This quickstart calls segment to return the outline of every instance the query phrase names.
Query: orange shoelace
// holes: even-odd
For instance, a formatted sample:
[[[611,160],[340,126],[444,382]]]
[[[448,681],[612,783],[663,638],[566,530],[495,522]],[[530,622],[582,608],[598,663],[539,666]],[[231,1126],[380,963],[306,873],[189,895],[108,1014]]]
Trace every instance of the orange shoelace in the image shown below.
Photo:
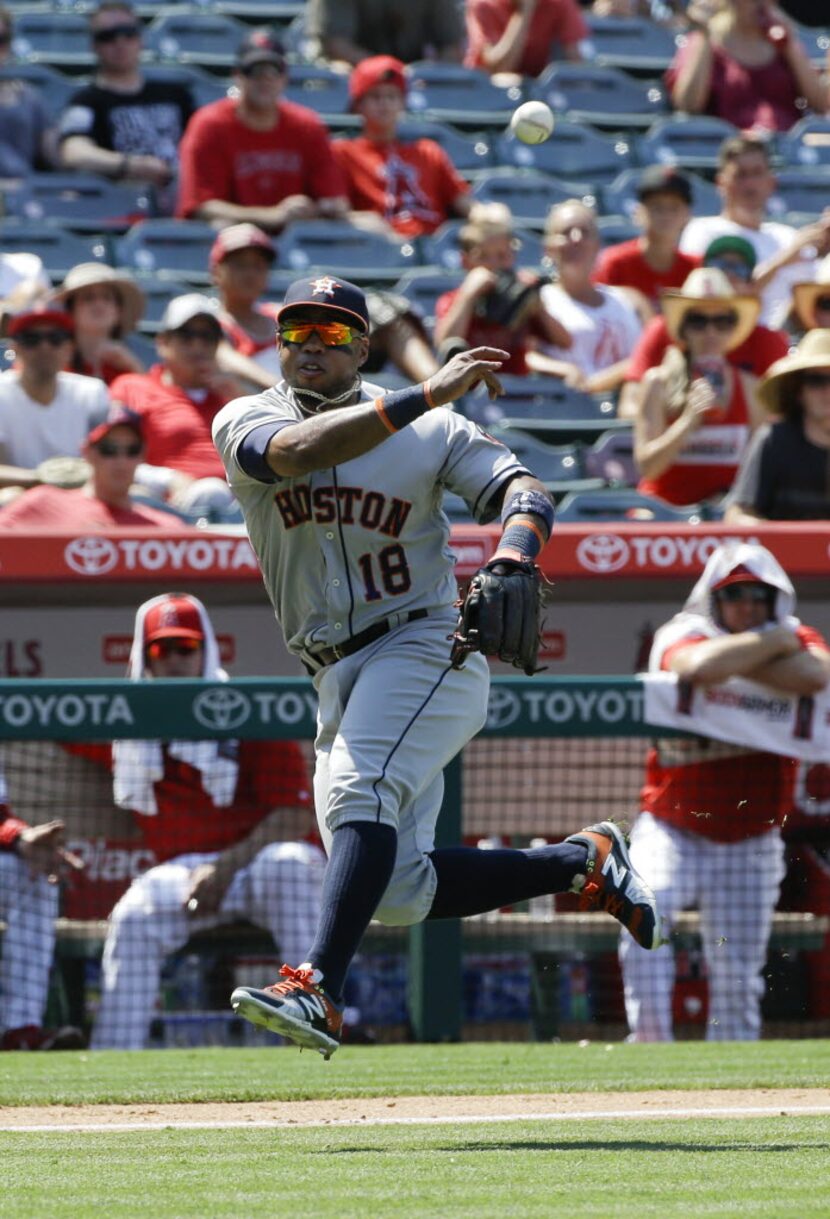
[[[276,983],[268,989],[277,994],[288,994],[297,989],[316,988],[313,979],[313,972],[308,969],[295,969],[287,965],[283,965],[280,970],[280,976],[285,977],[286,981]]]

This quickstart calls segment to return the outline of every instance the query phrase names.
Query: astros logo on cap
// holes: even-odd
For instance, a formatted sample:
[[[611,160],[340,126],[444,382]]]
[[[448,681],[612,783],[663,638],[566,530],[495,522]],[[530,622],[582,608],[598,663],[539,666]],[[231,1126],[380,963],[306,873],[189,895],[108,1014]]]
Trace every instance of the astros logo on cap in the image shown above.
[[[341,286],[339,282],[328,276],[311,281],[311,291],[312,295],[320,295],[324,294],[331,297],[334,297],[334,289]]]

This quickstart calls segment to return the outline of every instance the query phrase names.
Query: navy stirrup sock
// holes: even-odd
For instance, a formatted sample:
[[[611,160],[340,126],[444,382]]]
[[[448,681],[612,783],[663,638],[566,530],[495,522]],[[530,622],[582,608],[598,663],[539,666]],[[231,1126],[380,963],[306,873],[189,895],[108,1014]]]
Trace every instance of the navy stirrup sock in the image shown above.
[[[317,933],[308,960],[323,973],[322,989],[336,1002],[340,1001],[347,971],[391,878],[397,852],[397,832],[393,826],[372,822],[350,822],[334,830],[328,864],[324,879]]]
[[[563,842],[527,850],[507,849],[486,850],[463,847],[438,849],[430,855],[438,877],[436,893],[428,918],[467,917],[540,896],[569,890],[576,875],[585,871],[588,849],[577,843]]]

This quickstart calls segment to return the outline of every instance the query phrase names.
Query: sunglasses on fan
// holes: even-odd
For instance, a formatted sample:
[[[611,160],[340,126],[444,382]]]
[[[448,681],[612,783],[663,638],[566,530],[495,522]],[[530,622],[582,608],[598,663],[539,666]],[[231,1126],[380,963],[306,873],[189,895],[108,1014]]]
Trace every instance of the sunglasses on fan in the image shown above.
[[[771,591],[765,586],[758,584],[744,583],[729,585],[717,591],[718,598],[723,602],[732,603],[748,600],[755,604],[768,603]]]
[[[162,659],[172,655],[185,656],[191,655],[202,649],[202,641],[198,639],[185,637],[172,637],[154,640],[147,647],[147,656],[154,660]]]
[[[684,318],[682,324],[683,328],[695,332],[702,333],[707,327],[712,326],[720,333],[727,333],[736,327],[738,319],[737,314],[733,312],[721,314],[709,314],[690,312]]]
[[[349,345],[353,340],[361,335],[361,331],[344,323],[334,322],[326,323],[286,323],[281,326],[279,332],[281,340],[286,343],[300,345],[306,342],[312,333],[316,333],[324,345],[332,347]]]

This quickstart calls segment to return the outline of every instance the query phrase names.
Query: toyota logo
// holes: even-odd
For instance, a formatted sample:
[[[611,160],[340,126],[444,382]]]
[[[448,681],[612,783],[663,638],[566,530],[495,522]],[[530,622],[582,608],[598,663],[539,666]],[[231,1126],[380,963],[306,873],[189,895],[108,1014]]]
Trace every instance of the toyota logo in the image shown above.
[[[629,558],[629,546],[623,538],[613,534],[595,534],[582,539],[577,546],[577,556],[582,566],[590,571],[601,574],[615,572],[625,566]]]
[[[521,701],[518,695],[507,689],[494,686],[490,688],[486,726],[492,730],[506,727],[512,724],[519,718],[521,711]]]
[[[118,561],[118,550],[115,544],[104,537],[89,536],[74,539],[67,544],[64,553],[65,562],[76,573],[87,576],[100,576],[113,569]]]
[[[250,699],[244,694],[236,690],[222,686],[218,686],[201,692],[194,699],[192,709],[195,719],[206,728],[225,731],[237,728],[247,720],[251,713]]]

